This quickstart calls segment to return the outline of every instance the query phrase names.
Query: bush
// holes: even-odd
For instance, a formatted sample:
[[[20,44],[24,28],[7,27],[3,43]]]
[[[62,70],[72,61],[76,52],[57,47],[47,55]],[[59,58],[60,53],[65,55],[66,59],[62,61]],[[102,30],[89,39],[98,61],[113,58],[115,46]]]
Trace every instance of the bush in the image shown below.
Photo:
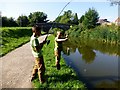
[[[120,44],[120,34],[119,36],[120,32],[120,27],[115,26],[114,24],[110,26],[104,25],[106,26],[101,26],[103,25],[99,26],[95,27],[97,28],[86,30],[82,25],[81,23],[80,25],[78,25],[74,26],[67,31],[68,34],[69,32],[69,36],[82,38],[87,39],[93,39],[99,41],[101,41],[105,43],[106,41],[106,43],[115,44]]]

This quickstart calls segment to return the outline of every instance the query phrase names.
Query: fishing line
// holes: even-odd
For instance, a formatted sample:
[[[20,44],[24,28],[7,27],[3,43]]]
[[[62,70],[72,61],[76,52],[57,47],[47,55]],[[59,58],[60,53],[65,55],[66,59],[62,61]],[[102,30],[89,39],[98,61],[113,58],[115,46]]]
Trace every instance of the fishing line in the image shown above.
[[[58,15],[57,17],[59,17],[63,11],[72,1],[73,0],[70,0],[62,9]],[[55,24],[55,22],[54,22],[48,32],[48,34],[51,29],[52,31],[52,29]],[[48,36],[48,35],[47,33],[46,40]]]
[[[60,15],[67,6],[68,5],[70,4],[72,0],[70,1],[66,4],[58,15],[59,17]]]

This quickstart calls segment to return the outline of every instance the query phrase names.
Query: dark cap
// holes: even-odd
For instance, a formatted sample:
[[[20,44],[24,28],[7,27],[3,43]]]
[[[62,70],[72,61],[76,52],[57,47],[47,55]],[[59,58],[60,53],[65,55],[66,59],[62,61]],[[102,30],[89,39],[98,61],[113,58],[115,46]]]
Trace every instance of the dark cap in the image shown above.
[[[32,28],[32,32],[35,32],[35,29],[37,31],[41,31],[41,27],[37,25],[34,25]]]

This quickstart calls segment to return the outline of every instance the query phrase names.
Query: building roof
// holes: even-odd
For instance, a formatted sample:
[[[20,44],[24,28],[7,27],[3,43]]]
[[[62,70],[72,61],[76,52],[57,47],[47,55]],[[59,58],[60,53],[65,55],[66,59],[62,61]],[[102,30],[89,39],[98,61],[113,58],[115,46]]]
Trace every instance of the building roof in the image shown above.
[[[106,20],[108,19],[99,19],[98,22],[99,23],[101,24],[107,22],[107,23],[111,22]]]
[[[119,17],[114,21],[116,22],[120,22],[120,17]]]

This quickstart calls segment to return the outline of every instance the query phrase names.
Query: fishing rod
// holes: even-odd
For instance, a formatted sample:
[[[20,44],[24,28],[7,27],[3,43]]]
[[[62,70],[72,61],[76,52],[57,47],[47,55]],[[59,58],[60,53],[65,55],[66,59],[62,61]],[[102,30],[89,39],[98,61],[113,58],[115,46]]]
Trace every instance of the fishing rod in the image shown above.
[[[72,1],[73,0],[70,0],[62,9],[58,15],[57,17],[59,17],[63,11]],[[51,29],[52,31],[52,29],[55,24],[55,22],[54,22],[48,32],[48,34]],[[45,41],[47,39],[48,35],[47,33],[47,35]]]
[[[49,34],[48,34],[51,29],[52,31],[52,29],[55,24],[55,22],[54,22],[47,33],[47,37],[46,35],[45,40],[48,46],[49,42],[50,44],[50,40],[47,40],[47,38]],[[58,15],[57,17],[61,16],[60,15],[66,7],[70,4],[72,0],[70,0],[62,9]]]

